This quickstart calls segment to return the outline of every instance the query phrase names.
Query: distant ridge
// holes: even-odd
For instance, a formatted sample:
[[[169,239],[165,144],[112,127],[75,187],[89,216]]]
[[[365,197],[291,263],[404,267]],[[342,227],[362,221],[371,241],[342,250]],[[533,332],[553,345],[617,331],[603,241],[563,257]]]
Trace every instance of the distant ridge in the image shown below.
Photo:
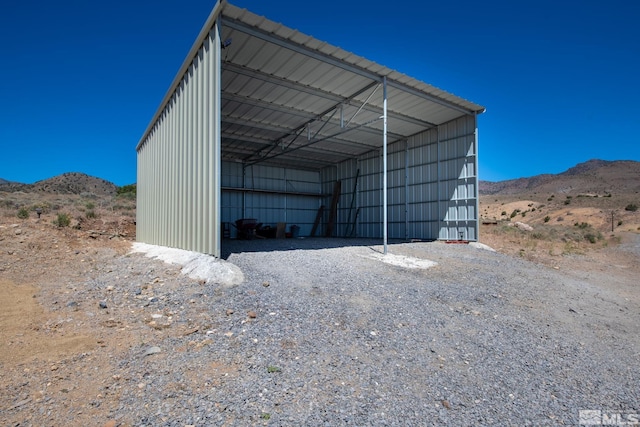
[[[0,178],[0,191],[14,192],[15,191],[25,191],[29,184],[25,184],[6,180],[7,179]]]
[[[593,159],[579,164],[559,174],[543,174],[530,177],[496,182],[484,181],[479,181],[479,191],[481,195],[501,194],[512,195],[529,192],[548,193],[563,193],[572,194],[593,193],[598,194],[640,192],[640,162],[628,160],[610,161]]]
[[[11,182],[4,179],[0,179],[0,190],[12,192],[16,191],[53,193],[64,194],[79,194],[112,195],[116,195],[117,186],[109,181],[82,173],[76,172],[69,172],[47,179],[35,182],[34,184],[26,184]]]

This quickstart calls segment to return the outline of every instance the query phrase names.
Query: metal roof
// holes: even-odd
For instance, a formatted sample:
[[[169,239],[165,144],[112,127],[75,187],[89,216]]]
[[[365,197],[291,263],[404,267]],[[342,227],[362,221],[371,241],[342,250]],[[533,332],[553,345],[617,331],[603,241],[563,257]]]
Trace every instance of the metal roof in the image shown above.
[[[388,142],[392,143],[467,114],[483,113],[483,107],[273,21],[223,1],[217,3],[143,138],[142,142],[196,54],[207,34],[218,18],[221,25],[222,55],[222,85],[221,138],[222,160],[242,162],[246,164],[263,163],[309,169],[317,169],[382,148],[383,76],[387,78]]]

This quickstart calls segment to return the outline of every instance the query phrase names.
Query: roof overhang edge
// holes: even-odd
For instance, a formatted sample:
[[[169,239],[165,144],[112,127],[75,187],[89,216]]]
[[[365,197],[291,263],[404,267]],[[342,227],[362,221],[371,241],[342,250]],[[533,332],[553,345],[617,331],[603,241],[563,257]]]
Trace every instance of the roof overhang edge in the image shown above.
[[[207,37],[227,2],[227,0],[217,0],[210,14],[197,37],[170,86],[162,100],[159,106],[138,143],[135,150],[138,151],[145,140],[170,99],[182,80],[184,75],[187,71],[193,59],[197,54],[205,39]]]

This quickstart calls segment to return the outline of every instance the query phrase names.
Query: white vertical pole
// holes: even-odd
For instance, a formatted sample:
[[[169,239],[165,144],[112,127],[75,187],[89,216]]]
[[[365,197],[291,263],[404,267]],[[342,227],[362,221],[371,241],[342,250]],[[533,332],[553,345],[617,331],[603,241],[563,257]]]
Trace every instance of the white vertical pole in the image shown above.
[[[388,232],[387,215],[387,164],[387,80],[385,75],[383,78],[383,235],[384,255],[387,255],[387,237]]]
[[[478,123],[477,112],[475,112],[473,118],[474,116],[474,153],[475,181],[474,185],[475,191],[474,198],[475,196],[475,231],[476,229],[475,242],[480,240],[479,232],[480,234],[480,216],[479,209],[480,211],[479,200],[479,172],[478,168],[479,164],[478,141],[479,136],[478,133]]]
[[[447,237],[442,237],[442,229],[446,216],[446,214],[442,212],[441,207],[441,173],[442,171],[440,166],[441,164],[441,148],[439,126],[435,126],[436,134],[436,145],[436,162],[437,184],[437,189],[436,193],[437,201],[438,216],[437,233],[437,239],[446,239]],[[445,234],[448,236],[448,230]]]

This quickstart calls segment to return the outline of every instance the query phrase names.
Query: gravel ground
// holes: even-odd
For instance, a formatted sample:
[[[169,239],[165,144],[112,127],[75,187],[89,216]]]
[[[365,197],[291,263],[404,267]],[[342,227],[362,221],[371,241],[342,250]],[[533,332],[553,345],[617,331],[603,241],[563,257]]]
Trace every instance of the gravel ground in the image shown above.
[[[90,367],[92,358],[109,358],[110,368],[98,376],[98,396],[87,396],[83,407],[98,407],[110,397],[113,405],[104,404],[95,425],[128,426],[326,426],[349,425],[358,426],[489,425],[511,426],[578,425],[579,410],[599,410],[625,414],[640,413],[640,340],[637,333],[640,322],[640,299],[617,292],[615,278],[609,283],[583,278],[473,246],[430,242],[389,244],[389,253],[438,263],[431,268],[408,268],[390,265],[374,258],[382,251],[378,241],[327,239],[224,241],[224,257],[243,271],[244,283],[231,287],[189,279],[173,267],[139,254],[109,257],[86,280],[68,285],[74,291],[55,296],[62,312],[77,303],[85,321],[113,327],[104,333],[132,335],[134,339],[125,349],[96,349],[65,360],[63,365],[81,372]],[[27,404],[14,406],[23,397],[18,387],[11,407],[0,412],[0,421],[12,420],[10,425],[75,425],[77,407],[64,414]],[[637,255],[640,238],[622,248]]]

